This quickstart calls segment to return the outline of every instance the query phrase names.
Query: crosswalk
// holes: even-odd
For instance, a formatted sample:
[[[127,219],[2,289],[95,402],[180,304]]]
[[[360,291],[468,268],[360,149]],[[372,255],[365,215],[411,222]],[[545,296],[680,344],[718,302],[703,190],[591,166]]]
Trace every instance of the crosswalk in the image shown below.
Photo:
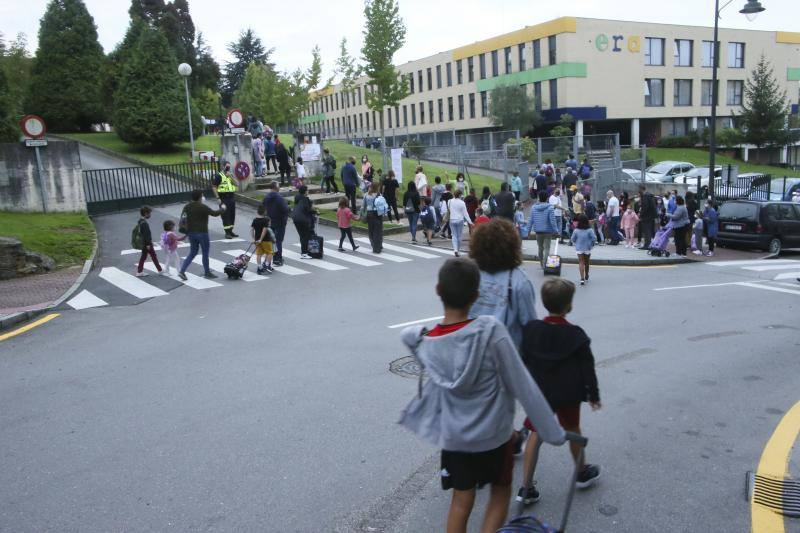
[[[784,259],[773,259],[765,260],[720,261],[714,261],[703,263],[708,267],[721,267],[725,269],[737,269],[745,272],[760,274],[768,278],[755,281],[732,282],[732,284],[745,287],[788,294],[800,295],[800,285],[797,281],[800,277],[800,260]]]
[[[237,238],[217,241],[208,262],[209,269],[218,275],[218,279],[208,279],[203,276],[202,257],[199,253],[194,259],[186,280],[179,278],[174,270],[169,274],[157,275],[157,267],[149,259],[144,265],[145,271],[150,275],[146,277],[135,277],[134,256],[140,254],[140,250],[124,249],[119,252],[120,257],[119,266],[106,266],[100,269],[92,283],[85,283],[81,290],[65,303],[71,309],[80,310],[124,304],[134,304],[147,299],[167,296],[176,288],[185,287],[196,290],[213,290],[228,283],[224,270],[226,264],[236,257],[245,253],[245,239]],[[254,254],[250,260],[250,266],[244,274],[242,281],[259,285],[269,280],[338,272],[356,268],[374,268],[394,264],[407,264],[413,261],[430,261],[450,256],[452,252],[438,248],[384,243],[381,254],[371,254],[368,238],[355,238],[360,248],[354,252],[347,248],[345,252],[340,252],[335,242],[324,243],[324,259],[301,259],[300,243],[285,243],[283,249],[284,265],[275,268],[272,275],[259,275],[255,272],[257,266]],[[188,243],[179,243],[179,254],[186,256]],[[157,244],[155,250],[162,251]]]

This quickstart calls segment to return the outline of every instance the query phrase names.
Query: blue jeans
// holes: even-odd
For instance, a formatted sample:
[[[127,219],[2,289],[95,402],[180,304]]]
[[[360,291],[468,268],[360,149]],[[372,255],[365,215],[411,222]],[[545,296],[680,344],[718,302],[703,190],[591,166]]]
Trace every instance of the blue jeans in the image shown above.
[[[190,244],[190,251],[182,264],[180,272],[184,273],[197,255],[198,249],[202,249],[202,261],[205,275],[206,274],[210,273],[209,264],[209,247],[210,245],[208,233],[188,233],[188,237]]]
[[[415,212],[406,213],[409,221],[409,229],[413,240],[416,240],[417,225],[419,217],[419,213]]]
[[[465,222],[462,221],[458,222],[450,222],[449,224],[452,235],[451,238],[453,246],[454,251],[457,252],[461,249],[460,248],[464,223]]]
[[[613,244],[619,244],[620,240],[619,234],[620,216],[613,216],[609,218],[609,227],[608,236]]]

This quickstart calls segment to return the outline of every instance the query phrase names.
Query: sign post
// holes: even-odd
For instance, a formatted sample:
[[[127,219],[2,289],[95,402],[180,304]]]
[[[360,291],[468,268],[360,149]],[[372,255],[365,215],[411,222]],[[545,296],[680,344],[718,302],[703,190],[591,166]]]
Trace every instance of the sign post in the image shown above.
[[[234,108],[228,114],[228,120],[231,125],[231,133],[236,135],[236,152],[237,158],[241,158],[241,152],[240,135],[245,132],[244,124],[245,122],[245,118],[243,113],[239,108]],[[240,182],[240,190],[241,188],[241,181],[245,180],[250,174],[249,165],[245,162],[240,160],[233,165],[235,175]],[[245,172],[245,166],[246,168],[246,175]]]
[[[23,117],[20,122],[20,126],[25,138],[25,143],[27,147],[33,147],[35,152],[37,177],[39,182],[43,208],[43,212],[47,214],[47,193],[40,153],[40,147],[47,146],[47,141],[44,137],[46,133],[46,125],[43,119],[36,115],[29,114]]]

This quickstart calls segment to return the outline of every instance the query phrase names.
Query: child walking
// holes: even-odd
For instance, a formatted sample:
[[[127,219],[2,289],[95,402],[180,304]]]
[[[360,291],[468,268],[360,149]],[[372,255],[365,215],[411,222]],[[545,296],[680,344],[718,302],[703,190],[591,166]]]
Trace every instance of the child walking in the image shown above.
[[[164,231],[161,236],[161,246],[166,255],[166,259],[164,263],[166,274],[170,276],[170,267],[173,263],[177,273],[180,272],[180,258],[177,251],[178,242],[186,239],[186,235],[179,236],[174,232],[175,222],[171,220],[166,220],[163,224]]]
[[[306,172],[304,166],[302,157],[297,157],[295,165],[296,177],[293,184],[296,189],[299,189],[300,186],[304,185],[304,181],[306,177]]]
[[[255,249],[257,266],[258,264],[257,274],[263,274],[264,272],[273,273],[272,263],[274,254],[273,244],[275,241],[275,235],[270,226],[271,219],[266,216],[266,206],[260,205],[257,210],[258,215],[253,221],[251,225],[251,236]],[[262,263],[262,257],[266,258]]]
[[[542,303],[550,314],[542,320],[531,320],[523,329],[523,338],[521,346],[522,360],[554,411],[563,429],[569,432],[580,434],[580,403],[588,401],[594,411],[600,409],[601,405],[593,356],[590,345],[590,339],[582,328],[567,321],[566,316],[572,309],[572,302],[576,286],[571,282],[562,278],[550,278],[542,285],[541,292]],[[587,488],[593,485],[601,475],[599,466],[584,463],[579,466],[576,488]],[[538,428],[527,419],[524,424],[531,432],[525,451],[524,462],[525,480],[533,466],[533,457],[536,446]],[[537,501],[540,497],[537,489],[532,486],[526,492],[524,488],[519,489],[517,500],[527,504]],[[575,462],[581,457],[581,447],[571,441],[570,446]]]
[[[432,239],[434,234],[436,223],[436,214],[431,204],[431,199],[427,197],[422,197],[421,202],[420,217],[419,219],[423,227],[423,233],[428,246],[432,246]]]
[[[639,222],[639,217],[631,207],[627,208],[622,215],[622,226],[625,236],[626,243],[625,248],[634,247],[635,242],[635,231],[636,227]]]
[[[703,248],[704,221],[702,217],[699,213],[693,225],[692,230],[691,245],[692,253],[696,255],[704,255]]]
[[[522,203],[517,200],[515,209],[514,220],[515,225],[519,234],[522,239],[526,239],[528,237],[527,226],[525,220]]]
[[[465,258],[454,258],[446,261],[439,271],[436,291],[444,307],[443,321],[428,332],[422,326],[413,326],[403,330],[402,339],[418,359],[429,378],[423,385],[420,376],[419,393],[404,410],[399,423],[441,449],[441,481],[443,490],[454,489],[445,529],[449,533],[466,533],[468,520],[474,504],[477,489],[490,483],[491,489],[481,531],[487,533],[496,531],[505,521],[511,493],[514,438],[513,423],[516,399],[520,402],[528,416],[538,424],[541,438],[545,441],[556,445],[564,443],[567,436],[557,423],[541,391],[527,372],[507,330],[494,316],[482,316],[469,320],[469,310],[479,295],[480,272],[476,263]]]
[[[147,273],[143,272],[144,264],[149,254],[159,274],[163,272],[153,245],[151,230],[148,221],[153,210],[148,206],[144,206],[140,208],[140,218],[137,224],[142,246],[141,250],[141,254],[137,269],[136,276],[141,277],[147,276]]]
[[[344,197],[340,199],[337,211],[337,220],[340,231],[340,238],[338,251],[344,252],[343,245],[346,236],[349,240],[354,252],[360,247],[354,243],[351,225],[351,220],[357,220],[360,218],[353,214],[349,206],[348,198]]]
[[[583,285],[589,280],[590,257],[592,249],[597,242],[597,238],[594,231],[591,227],[588,218],[585,214],[581,214],[578,218],[577,225],[571,237],[571,242],[574,244],[579,263],[580,284]]]

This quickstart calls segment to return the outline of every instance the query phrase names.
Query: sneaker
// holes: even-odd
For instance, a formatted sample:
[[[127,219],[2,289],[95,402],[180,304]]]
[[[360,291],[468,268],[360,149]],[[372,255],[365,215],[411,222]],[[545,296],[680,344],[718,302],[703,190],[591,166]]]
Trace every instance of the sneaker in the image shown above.
[[[137,277],[147,277],[149,274],[147,272],[141,271],[143,272],[138,272],[134,275]]]
[[[595,484],[600,476],[600,467],[596,465],[586,464],[583,469],[578,475],[576,482],[576,487],[580,489],[588,488]]]
[[[345,249],[341,247],[339,247],[338,250],[340,252],[345,252]]]
[[[304,253],[300,255],[300,259],[312,259],[310,255]]]
[[[360,246],[359,245],[355,245],[353,248],[354,253],[357,249],[359,249]]]
[[[706,253],[705,256],[709,257],[713,257],[715,253],[710,251]]]
[[[265,272],[265,268],[261,267],[260,267],[256,269],[256,274],[261,275]]]
[[[530,432],[527,428],[524,427],[514,433],[517,437],[517,438],[514,444],[513,456],[521,456],[524,450],[524,446]]]
[[[454,252],[455,257],[460,257],[460,255],[458,251]]]
[[[699,255],[697,256],[703,255],[703,252],[699,250],[695,250],[691,252],[695,255]]]
[[[274,270],[271,266],[267,266],[263,268],[266,272],[270,273],[270,274],[274,272]]]
[[[210,272],[205,273],[204,277],[208,279],[214,279],[218,278],[218,276],[212,272],[208,271]]]
[[[580,280],[580,284],[582,287],[585,283],[585,280],[583,279]]]
[[[188,280],[188,278],[184,272],[178,272],[178,276],[181,280],[186,281]]]
[[[161,276],[165,275],[165,274],[164,270],[160,270],[156,273]]]
[[[521,486],[516,497],[516,502],[521,502],[525,505],[529,505],[536,502],[540,501],[540,495],[537,489],[533,486],[526,489]]]
[[[231,231],[231,236],[238,239],[239,235]]]

